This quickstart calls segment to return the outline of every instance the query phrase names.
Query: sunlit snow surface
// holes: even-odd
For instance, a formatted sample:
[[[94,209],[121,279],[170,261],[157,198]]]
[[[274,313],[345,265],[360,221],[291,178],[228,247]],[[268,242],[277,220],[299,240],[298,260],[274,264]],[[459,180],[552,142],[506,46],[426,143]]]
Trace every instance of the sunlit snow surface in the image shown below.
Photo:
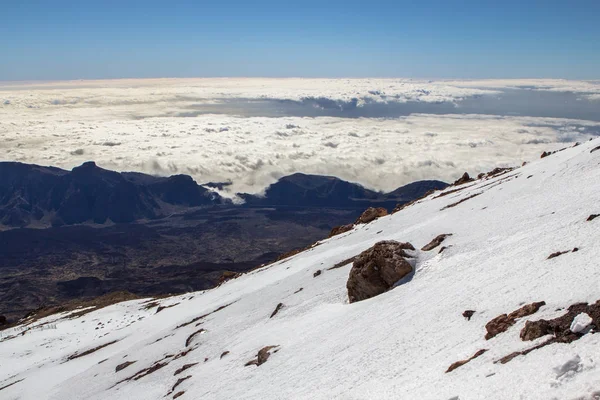
[[[180,173],[191,175],[198,183],[232,180],[231,192],[259,192],[282,176],[298,172],[333,175],[379,190],[392,190],[401,185],[422,179],[456,180],[465,170],[473,174],[500,166],[513,165],[574,142],[600,136],[600,82],[549,80],[467,81],[428,81],[404,79],[161,79],[154,80],[83,81],[38,83],[0,83],[0,160],[50,165],[69,169],[91,159],[102,167],[123,171],[137,171],[165,175]]]
[[[4,331],[0,347],[0,387],[18,382],[0,391],[1,399],[64,400],[97,399],[161,399],[180,377],[191,376],[177,387],[182,399],[561,399],[588,398],[600,388],[600,334],[589,334],[570,344],[552,344],[502,365],[494,360],[545,341],[522,342],[518,335],[526,320],[560,317],[565,310],[557,311],[576,302],[594,302],[600,298],[599,219],[586,221],[589,215],[600,213],[600,151],[590,152],[600,141],[593,140],[532,162],[503,175],[465,185],[463,190],[435,199],[438,192],[404,210],[328,240],[303,253],[232,280],[216,289],[160,300],[163,306],[179,303],[156,314],[156,307],[143,311],[144,299],[122,303],[74,319],[49,317],[55,329],[32,329],[25,334],[6,339],[21,330]],[[408,241],[420,248],[440,233],[453,233],[443,244],[449,247],[442,253],[417,251],[416,273],[411,281],[375,298],[348,305],[345,285],[351,265],[331,270],[327,269],[384,239]],[[544,308],[488,341],[484,339],[486,322],[532,301],[546,301]],[[281,349],[260,366],[243,366],[264,346],[279,345]],[[116,383],[161,360],[169,361],[166,366],[141,379]],[[446,375],[449,364],[469,357],[482,348],[488,352]],[[119,341],[86,356],[67,361],[68,356],[114,341]],[[231,305],[182,328],[175,327],[227,304]],[[580,250],[548,260],[550,253],[576,248]],[[477,311],[469,322],[460,315],[467,308]],[[137,362],[117,373],[114,367],[126,361]],[[198,363],[175,377],[174,372],[185,364]],[[279,302],[285,305],[275,317],[268,318]],[[173,356],[191,347],[195,349],[175,361]],[[479,193],[455,207],[440,210],[446,206]],[[206,331],[193,337],[186,348],[187,338],[202,327]],[[314,278],[315,270],[324,271]]]

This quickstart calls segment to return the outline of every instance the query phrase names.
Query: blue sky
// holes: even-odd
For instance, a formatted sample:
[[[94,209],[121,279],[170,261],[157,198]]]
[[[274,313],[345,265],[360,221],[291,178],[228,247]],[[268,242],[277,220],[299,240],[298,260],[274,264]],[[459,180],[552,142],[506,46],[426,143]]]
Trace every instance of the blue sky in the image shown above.
[[[0,0],[0,80],[120,78],[132,77],[261,76],[352,77],[498,78],[540,77],[545,78],[600,79],[600,1],[512,1],[463,1],[423,0],[419,1],[257,0],[137,1],[91,0]]]

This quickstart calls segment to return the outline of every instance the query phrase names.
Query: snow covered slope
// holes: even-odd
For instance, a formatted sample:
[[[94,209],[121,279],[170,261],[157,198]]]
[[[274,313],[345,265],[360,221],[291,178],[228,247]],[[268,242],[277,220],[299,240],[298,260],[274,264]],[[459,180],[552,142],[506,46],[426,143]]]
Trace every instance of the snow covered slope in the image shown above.
[[[589,333],[569,344],[555,343],[515,358],[507,364],[494,363],[504,356],[543,343],[543,337],[532,342],[522,342],[518,335],[527,320],[550,319],[564,314],[564,308],[576,302],[594,302],[600,298],[600,218],[587,222],[590,214],[600,214],[600,151],[590,151],[600,145],[597,139],[557,153],[495,177],[462,185],[460,190],[438,198],[439,191],[401,211],[322,242],[303,253],[232,280],[215,289],[156,301],[140,300],[121,303],[77,317],[55,315],[29,325],[3,332],[0,344],[0,399],[159,399],[164,398],[207,399],[591,399],[600,389],[600,334]],[[416,251],[416,271],[412,279],[377,297],[348,305],[346,283],[352,263],[336,269],[328,269],[385,239],[408,241],[419,249],[441,233],[453,233],[443,244],[446,250]],[[514,326],[490,340],[485,339],[487,321],[535,301],[547,302],[537,313],[518,320]],[[278,345],[265,364],[245,366],[262,347]],[[450,373],[445,372],[453,362],[466,359],[482,348],[488,351]],[[576,248],[580,249],[548,260],[549,254]],[[469,309],[476,311],[469,321],[460,314]],[[269,318],[279,303],[284,304],[273,318]]]

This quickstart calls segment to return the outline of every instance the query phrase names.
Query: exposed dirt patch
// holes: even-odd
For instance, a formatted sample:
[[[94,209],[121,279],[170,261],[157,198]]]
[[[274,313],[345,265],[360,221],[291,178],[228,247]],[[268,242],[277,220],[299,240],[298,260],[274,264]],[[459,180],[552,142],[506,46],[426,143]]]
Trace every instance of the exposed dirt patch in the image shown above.
[[[450,208],[454,207],[468,200],[478,196],[482,194],[481,191],[480,193],[476,193],[472,195],[462,199],[457,202],[450,204],[442,208],[440,211]]]
[[[91,349],[85,351],[81,353],[75,353],[67,357],[67,361],[86,356],[104,348],[117,342],[119,340],[116,340],[109,342]]]
[[[530,315],[538,311],[540,307],[547,304],[543,301],[525,305],[509,314],[502,314],[488,322],[485,327],[486,327],[487,333],[484,339],[488,340],[505,331],[515,324],[517,319]]]
[[[485,353],[488,349],[482,349],[478,351],[475,354],[469,358],[468,359],[455,362],[449,366],[449,368],[444,372],[448,373],[456,369],[457,368],[462,366],[466,364],[472,360],[480,356]]]
[[[421,249],[423,251],[429,251],[437,247],[448,237],[452,235],[453,234],[441,234],[437,236],[430,242]]]

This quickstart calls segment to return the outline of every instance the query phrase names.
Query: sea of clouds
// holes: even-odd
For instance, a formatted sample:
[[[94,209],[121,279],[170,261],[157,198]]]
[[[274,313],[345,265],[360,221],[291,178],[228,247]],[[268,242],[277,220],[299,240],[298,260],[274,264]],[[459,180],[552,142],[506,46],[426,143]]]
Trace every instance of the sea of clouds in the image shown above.
[[[341,103],[352,102],[359,107],[365,102],[458,102],[466,97],[494,95],[505,88],[573,92],[590,101],[600,98],[600,82],[555,80],[463,81],[422,81],[403,79],[223,79],[176,79],[11,83],[0,83],[0,161],[15,161],[70,168],[92,159],[101,167],[123,171],[138,171],[162,175],[189,174],[199,183],[214,181],[232,181],[231,192],[259,192],[282,176],[297,172],[332,175],[379,190],[388,191],[416,180],[427,179],[454,180],[466,170],[473,174],[538,158],[543,151],[553,150],[600,135],[600,123],[575,119],[496,115],[452,114],[442,115],[416,114],[395,118],[290,117],[246,117],[235,110],[189,116],[189,110],[200,105],[218,105],[231,100],[242,101],[265,99],[296,101],[323,99]]]

